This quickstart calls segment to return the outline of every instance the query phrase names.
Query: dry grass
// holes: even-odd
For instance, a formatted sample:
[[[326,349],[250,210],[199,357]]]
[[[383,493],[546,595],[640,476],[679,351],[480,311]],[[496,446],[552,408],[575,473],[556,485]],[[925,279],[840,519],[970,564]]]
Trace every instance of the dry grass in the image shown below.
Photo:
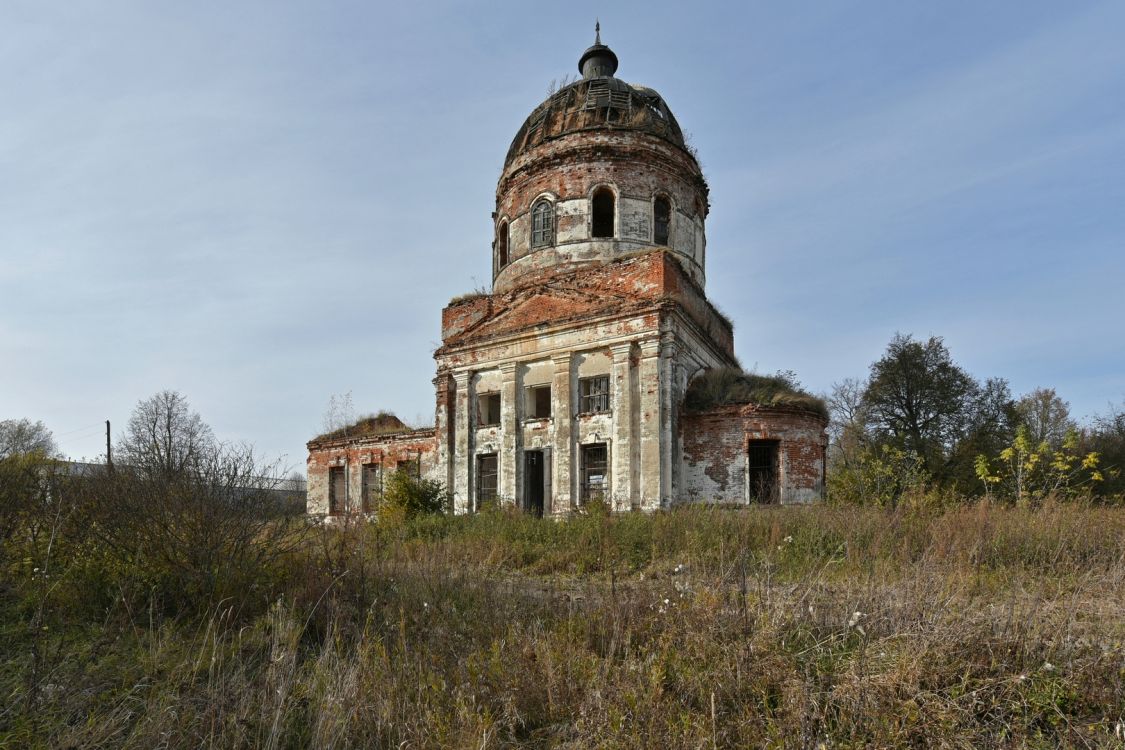
[[[1122,747],[1125,702],[1125,509],[1053,505],[1034,511],[980,505],[943,512],[824,507],[735,510],[698,509],[646,516],[591,516],[560,523],[498,513],[469,518],[429,518],[392,528],[368,526],[327,530],[297,560],[274,604],[263,614],[240,620],[236,601],[200,621],[150,619],[146,611],[107,611],[100,620],[74,621],[51,643],[61,654],[29,706],[25,685],[26,638],[12,625],[0,681],[0,747],[691,747]]]
[[[379,413],[362,416],[353,423],[315,437],[312,442],[323,441],[351,437],[362,437],[394,434],[408,431],[412,429],[391,412],[381,411]]]
[[[704,372],[692,380],[685,395],[684,406],[688,411],[700,411],[711,407],[732,404],[755,404],[767,407],[773,406],[794,407],[812,411],[827,418],[828,412],[826,403],[821,399],[797,387],[792,380],[784,374],[768,375],[744,372],[736,368],[715,368]]]

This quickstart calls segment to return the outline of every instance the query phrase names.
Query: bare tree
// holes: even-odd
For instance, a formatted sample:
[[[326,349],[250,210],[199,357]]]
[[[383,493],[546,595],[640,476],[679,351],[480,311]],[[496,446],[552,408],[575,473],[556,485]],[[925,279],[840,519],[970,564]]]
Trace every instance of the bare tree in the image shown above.
[[[12,419],[0,421],[0,460],[13,456],[24,454],[38,453],[45,457],[57,457],[59,453],[58,447],[50,430],[40,421],[33,422],[27,418],[22,419]]]
[[[211,429],[196,412],[192,411],[186,397],[175,391],[164,390],[137,403],[129,420],[125,434],[118,443],[117,451],[121,461],[145,472],[167,476],[176,476],[186,472],[215,449],[215,440]]]
[[[868,444],[863,407],[863,396],[865,384],[857,378],[847,378],[841,382],[833,384],[831,392],[827,398],[830,420],[828,430],[829,438],[830,462],[847,466],[855,461],[857,454]]]
[[[327,434],[351,426],[356,420],[351,390],[343,394],[334,394],[330,396],[329,403],[323,418],[323,432]]]

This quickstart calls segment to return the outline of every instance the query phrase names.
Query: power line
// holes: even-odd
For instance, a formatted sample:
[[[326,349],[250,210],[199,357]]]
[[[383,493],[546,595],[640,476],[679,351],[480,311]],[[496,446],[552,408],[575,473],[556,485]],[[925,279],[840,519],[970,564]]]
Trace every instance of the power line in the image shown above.
[[[95,428],[101,428],[104,423],[100,422],[95,424],[84,427],[77,428],[66,432],[58,433],[54,435],[57,438],[66,436],[74,433],[81,432]]]

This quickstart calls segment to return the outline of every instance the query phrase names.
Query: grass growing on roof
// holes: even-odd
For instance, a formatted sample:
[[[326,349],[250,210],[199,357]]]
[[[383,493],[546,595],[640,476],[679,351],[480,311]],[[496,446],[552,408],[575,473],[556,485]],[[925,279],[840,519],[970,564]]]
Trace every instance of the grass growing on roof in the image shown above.
[[[685,396],[684,405],[688,411],[701,411],[712,407],[734,404],[754,404],[767,407],[794,407],[814,412],[824,417],[828,416],[827,406],[824,400],[805,391],[791,372],[781,372],[771,375],[744,372],[736,368],[728,367],[708,370],[694,378],[689,385]]]

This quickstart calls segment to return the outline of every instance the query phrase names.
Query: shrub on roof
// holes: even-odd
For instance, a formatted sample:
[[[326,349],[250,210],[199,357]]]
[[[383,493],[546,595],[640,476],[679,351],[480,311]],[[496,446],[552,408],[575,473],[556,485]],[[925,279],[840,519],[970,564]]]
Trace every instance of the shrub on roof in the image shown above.
[[[314,440],[329,440],[350,437],[361,437],[391,434],[406,431],[411,429],[391,412],[385,411],[363,416],[351,424],[317,436]]]
[[[814,412],[824,417],[828,416],[827,406],[824,400],[805,391],[791,371],[785,371],[770,375],[744,372],[735,367],[709,369],[692,380],[685,395],[684,406],[688,411],[701,411],[712,407],[733,404],[753,404],[769,407],[794,407]]]

